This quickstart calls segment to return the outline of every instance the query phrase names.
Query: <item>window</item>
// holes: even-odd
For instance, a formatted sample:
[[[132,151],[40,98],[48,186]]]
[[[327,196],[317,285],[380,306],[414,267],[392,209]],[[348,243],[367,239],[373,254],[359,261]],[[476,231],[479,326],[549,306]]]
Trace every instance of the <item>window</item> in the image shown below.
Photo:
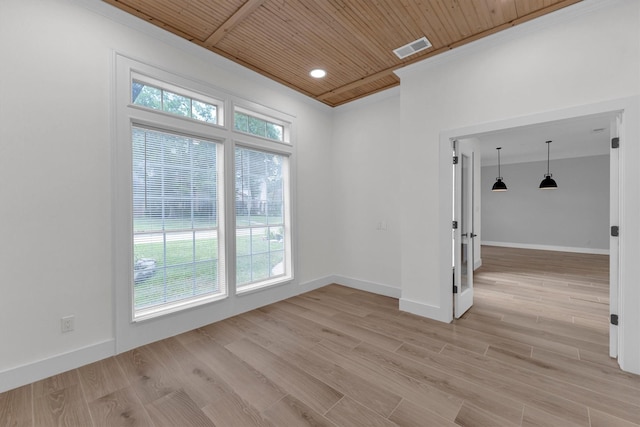
[[[133,126],[131,135],[133,167],[132,183],[133,229],[133,276],[134,280],[133,301],[135,316],[144,316],[169,308],[225,294],[224,268],[220,264],[224,250],[219,234],[218,210],[219,206],[219,143],[182,135]]]
[[[114,257],[116,310],[116,346],[119,352],[225,317],[254,300],[239,295],[293,282],[291,211],[293,204],[290,192],[295,149],[291,143],[292,116],[233,96],[205,83],[185,78],[116,53],[116,115],[113,180]]]
[[[176,93],[179,89],[176,92],[168,90],[140,80],[133,79],[131,90],[131,100],[132,104],[200,121],[213,124],[220,124],[219,116],[220,110],[219,106],[212,100],[209,102],[202,101],[188,95]]]
[[[273,279],[285,277],[289,270],[287,257],[289,237],[288,217],[285,203],[286,197],[285,183],[288,173],[288,158],[283,155],[241,147],[235,147],[235,165],[236,177],[235,182],[236,204],[236,287],[240,290],[266,284]]]
[[[244,112],[236,108],[234,115],[234,130],[280,142],[284,142],[285,132],[285,126],[259,117],[255,114]]]

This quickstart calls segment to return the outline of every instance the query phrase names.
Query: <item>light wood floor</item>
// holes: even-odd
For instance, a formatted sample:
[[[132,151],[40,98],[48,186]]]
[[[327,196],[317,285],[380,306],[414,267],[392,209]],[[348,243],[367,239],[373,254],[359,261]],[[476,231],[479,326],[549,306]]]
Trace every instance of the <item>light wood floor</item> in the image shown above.
[[[398,300],[333,285],[95,363],[0,395],[0,425],[35,426],[272,426],[279,427],[302,426],[628,426],[640,424],[640,377],[622,372],[608,356],[608,257],[483,247],[483,267],[477,271],[475,305],[462,319],[447,325],[397,311]]]

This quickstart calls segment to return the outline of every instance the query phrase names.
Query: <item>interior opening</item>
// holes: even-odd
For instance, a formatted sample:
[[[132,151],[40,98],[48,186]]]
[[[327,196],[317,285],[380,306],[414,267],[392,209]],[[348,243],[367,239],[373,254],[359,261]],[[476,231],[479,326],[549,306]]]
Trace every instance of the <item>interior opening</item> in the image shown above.
[[[473,262],[474,306],[459,319],[485,325],[481,329],[511,325],[540,333],[572,336],[580,350],[604,357],[609,357],[610,277],[617,277],[616,262],[610,262],[609,226],[611,222],[610,139],[617,131],[616,113],[607,113],[494,131],[459,138],[473,146],[477,157],[476,165],[481,169],[479,184],[474,186],[476,206],[473,213],[481,218],[474,223],[474,231],[479,237]],[[559,188],[552,191],[540,191],[539,185],[547,171],[548,166]],[[504,181],[508,191],[490,191],[498,177]],[[454,173],[454,207],[462,195]],[[559,344],[555,351],[575,352],[572,346]],[[496,152],[497,147],[501,147],[500,172]]]

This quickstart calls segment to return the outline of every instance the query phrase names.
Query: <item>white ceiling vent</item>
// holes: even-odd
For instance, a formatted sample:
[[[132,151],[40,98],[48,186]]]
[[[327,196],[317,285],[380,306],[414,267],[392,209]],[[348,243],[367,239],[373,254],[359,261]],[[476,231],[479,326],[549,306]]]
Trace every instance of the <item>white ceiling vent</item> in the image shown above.
[[[432,46],[432,45],[426,37],[421,37],[423,38],[418,39],[392,51],[401,59],[405,58],[420,51],[424,50]]]

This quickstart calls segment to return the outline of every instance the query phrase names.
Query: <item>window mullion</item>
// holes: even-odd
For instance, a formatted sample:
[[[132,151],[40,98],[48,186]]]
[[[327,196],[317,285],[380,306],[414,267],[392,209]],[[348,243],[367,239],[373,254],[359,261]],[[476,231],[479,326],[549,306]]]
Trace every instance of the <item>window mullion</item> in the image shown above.
[[[167,269],[168,265],[167,254],[167,247],[166,242],[167,240],[165,222],[165,161],[164,163],[165,155],[165,147],[164,142],[160,144],[161,149],[160,176],[161,198],[161,215],[162,221],[161,221],[163,241],[163,266],[162,270],[163,276],[163,302],[167,302],[168,286]]]
[[[194,155],[193,143],[191,140],[187,140],[187,147],[189,151],[190,172],[189,170],[190,178],[190,217],[192,232],[192,259],[193,263],[192,268],[192,292],[195,296],[196,290],[197,275],[196,256],[196,233],[195,231],[196,227],[194,215],[195,207],[194,198],[195,194],[194,189],[194,174],[193,153]],[[192,113],[192,108],[189,109]],[[191,101],[190,106],[191,108]]]
[[[226,281],[229,294],[236,294],[236,269],[237,261],[236,257],[237,247],[236,223],[237,197],[237,192],[236,179],[237,171],[235,159],[235,142],[230,138],[225,141],[224,150],[224,162],[226,166],[224,169],[224,206],[223,211],[225,216],[224,231],[226,236],[224,249]],[[232,116],[234,112],[230,109],[226,111],[227,116]],[[232,124],[232,120],[228,118],[227,122]]]

